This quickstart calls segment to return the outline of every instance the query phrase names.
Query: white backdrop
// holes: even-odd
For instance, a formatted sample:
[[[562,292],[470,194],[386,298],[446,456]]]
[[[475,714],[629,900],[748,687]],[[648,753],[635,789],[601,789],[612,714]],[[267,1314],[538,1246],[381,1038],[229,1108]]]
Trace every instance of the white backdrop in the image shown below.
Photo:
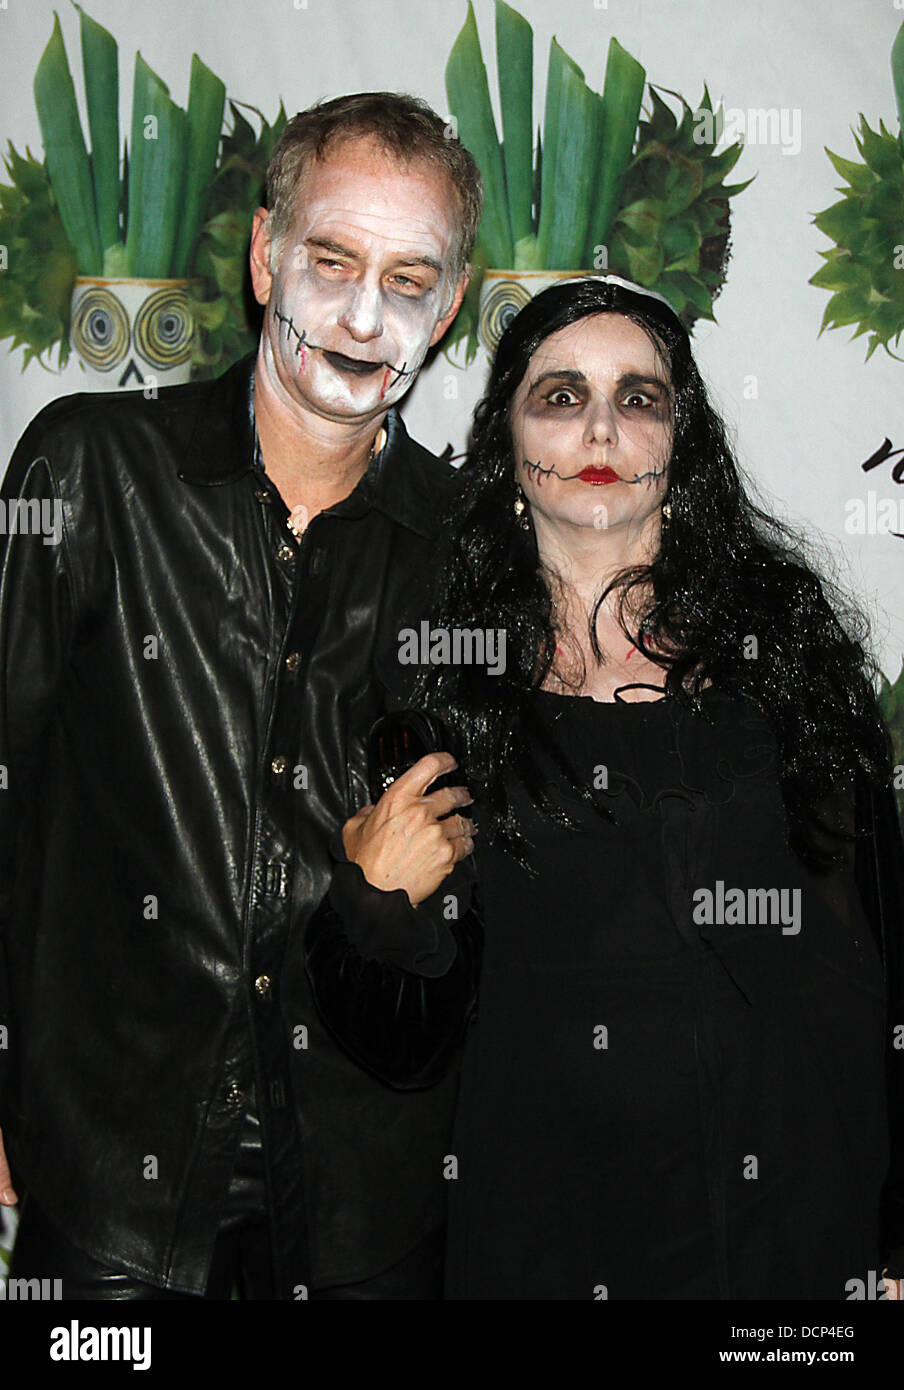
[[[848,536],[845,503],[871,490],[899,501],[904,487],[892,484],[889,463],[867,476],[858,467],[886,438],[904,448],[904,365],[879,352],[865,365],[865,337],[850,344],[848,329],[817,336],[828,294],[807,284],[829,243],[811,224],[812,216],[836,200],[839,181],[823,147],[856,159],[851,131],[862,111],[874,128],[880,117],[897,130],[888,54],[904,13],[904,0],[721,0],[516,0],[535,32],[535,122],[541,116],[549,41],[553,33],[599,91],[610,37],[614,34],[645,66],[650,80],[697,103],[705,80],[713,97],[731,107],[800,109],[801,150],[786,154],[780,145],[748,145],[731,179],[757,178],[732,204],[733,252],[726,285],[716,305],[718,324],[699,325],[695,337],[698,360],[737,440],[741,459],[778,511],[824,533],[847,581],[875,613],[877,645],[886,674],[894,681],[904,653],[904,541],[889,535]],[[272,120],[281,96],[290,114],[317,99],[376,88],[414,91],[446,114],[443,66],[466,14],[463,0],[90,0],[86,8],[119,41],[123,129],[128,127],[134,50],[138,49],[184,104],[192,50],[226,82],[228,95],[256,105]],[[52,26],[53,0],[0,0],[0,139],[41,151],[31,83]],[[409,430],[430,448],[461,447],[487,370],[481,355],[467,372],[453,370],[441,355],[423,374],[404,406]],[[4,462],[28,418],[55,395],[85,388],[74,357],[63,374],[49,373],[0,346],[0,453]],[[490,0],[474,0],[478,26],[493,82],[493,8]],[[77,74],[78,26],[75,10],[57,0],[73,71]]]

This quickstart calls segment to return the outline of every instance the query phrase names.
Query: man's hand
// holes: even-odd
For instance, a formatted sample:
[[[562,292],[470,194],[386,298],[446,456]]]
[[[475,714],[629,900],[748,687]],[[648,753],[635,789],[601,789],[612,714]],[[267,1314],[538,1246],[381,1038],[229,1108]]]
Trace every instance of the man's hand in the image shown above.
[[[446,813],[473,802],[468,790],[462,787],[443,788],[426,795],[427,789],[436,778],[457,768],[457,762],[450,753],[431,753],[420,759],[385,791],[375,806],[365,806],[343,826],[343,843],[349,860],[358,864],[370,884],[385,891],[405,889],[413,906],[432,895],[458,862],[472,852],[476,829],[472,821],[459,814],[440,820]]]
[[[10,1171],[3,1144],[2,1131],[0,1129],[0,1204],[7,1206],[15,1205],[18,1200],[17,1194],[13,1188]]]

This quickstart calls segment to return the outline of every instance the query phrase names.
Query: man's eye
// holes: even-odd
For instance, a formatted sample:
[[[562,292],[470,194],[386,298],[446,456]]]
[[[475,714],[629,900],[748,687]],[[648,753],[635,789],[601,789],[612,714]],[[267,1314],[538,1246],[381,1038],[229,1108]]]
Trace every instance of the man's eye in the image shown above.
[[[393,284],[407,294],[421,294],[423,287],[419,282],[406,275],[398,274],[391,277]]]
[[[325,258],[318,258],[317,266],[329,269],[344,269],[342,262]]]

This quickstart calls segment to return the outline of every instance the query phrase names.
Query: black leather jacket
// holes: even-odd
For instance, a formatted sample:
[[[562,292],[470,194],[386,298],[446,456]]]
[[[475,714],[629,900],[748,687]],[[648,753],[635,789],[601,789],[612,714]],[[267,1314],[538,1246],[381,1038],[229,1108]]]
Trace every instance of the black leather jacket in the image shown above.
[[[287,532],[285,504],[254,462],[249,357],[217,381],[143,394],[83,395],[54,402],[26,430],[7,472],[2,496],[60,502],[64,533],[56,546],[35,535],[11,534],[0,543],[0,768],[0,918],[8,1032],[0,1121],[18,1177],[71,1240],[95,1258],[121,1261],[140,1277],[177,1290],[202,1291],[246,1109],[257,1106],[268,1164],[274,1229],[283,1245],[292,1240],[290,1212],[303,1183],[314,1287],[366,1278],[392,1265],[444,1219],[442,1164],[451,1124],[456,1068],[434,1089],[399,1093],[361,1070],[331,1041],[313,1005],[301,958],[304,926],[330,884],[329,840],[336,826],[367,799],[358,780],[364,755],[347,730],[366,730],[382,708],[371,670],[378,650],[397,649],[400,611],[430,556],[455,474],[409,439],[396,413],[387,417],[388,443],[350,497],[314,519],[300,544]]]

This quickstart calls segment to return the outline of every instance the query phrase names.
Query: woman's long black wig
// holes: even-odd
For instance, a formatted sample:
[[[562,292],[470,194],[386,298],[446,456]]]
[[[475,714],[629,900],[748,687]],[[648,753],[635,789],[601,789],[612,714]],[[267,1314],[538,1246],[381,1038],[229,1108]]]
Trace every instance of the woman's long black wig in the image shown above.
[[[506,670],[491,675],[480,665],[430,666],[419,678],[416,699],[450,722],[470,787],[488,811],[489,829],[526,862],[528,847],[512,808],[510,772],[518,772],[536,806],[561,819],[530,753],[536,727],[532,691],[546,678],[556,650],[551,593],[542,570],[532,525],[520,522],[515,510],[518,490],[511,426],[511,404],[535,351],[548,336],[589,315],[615,313],[629,318],[650,335],[669,371],[673,395],[674,428],[666,497],[671,514],[653,563],[622,571],[600,595],[597,606],[613,591],[625,636],[663,669],[667,694],[701,714],[698,692],[709,681],[731,696],[752,698],[766,715],[778,741],[781,785],[793,848],[811,863],[826,863],[826,852],[816,850],[813,828],[824,823],[817,808],[824,797],[851,789],[857,769],[879,784],[890,780],[890,749],[870,678],[876,672],[866,648],[867,623],[849,601],[808,563],[803,542],[790,528],[755,505],[746,493],[722,422],[710,403],[683,327],[666,304],[608,280],[568,281],[540,293],[514,318],[500,341],[486,395],[476,409],[472,438],[449,526],[432,622],[440,628],[506,629]],[[599,656],[593,620],[590,639]]]

